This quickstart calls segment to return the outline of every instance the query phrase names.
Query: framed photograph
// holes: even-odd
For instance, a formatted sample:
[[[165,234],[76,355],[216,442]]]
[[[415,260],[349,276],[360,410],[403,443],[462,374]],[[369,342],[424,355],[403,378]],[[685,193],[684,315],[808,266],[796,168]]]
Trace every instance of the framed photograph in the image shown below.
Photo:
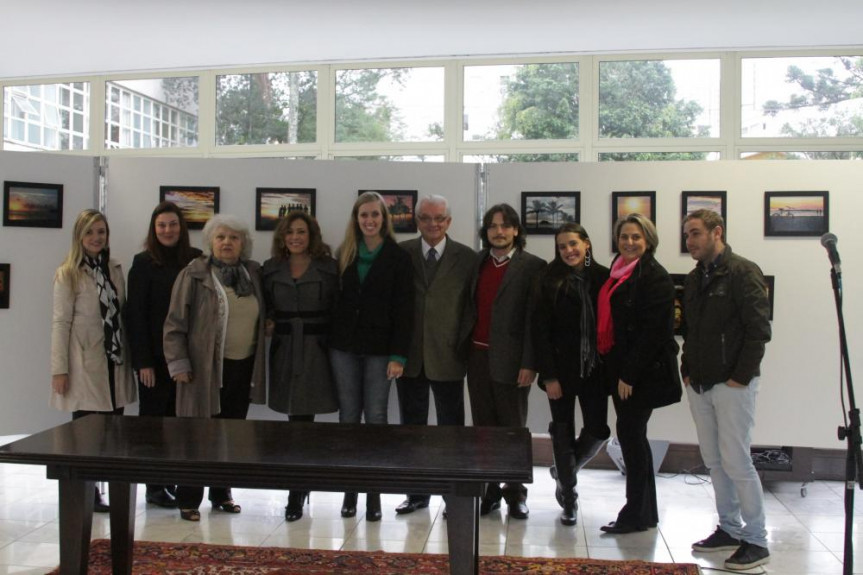
[[[358,190],[358,196],[368,191],[374,191],[380,194],[383,198],[392,218],[395,233],[417,233],[417,228],[414,213],[418,195],[417,190]]]
[[[56,184],[4,181],[3,210],[3,226],[54,228],[62,228],[63,204],[63,184]]]
[[[280,219],[284,217],[289,213],[295,211],[302,211],[314,217],[316,207],[316,189],[308,188],[256,188],[256,194],[255,229],[259,231],[271,231],[275,229]]]
[[[685,280],[688,274],[670,274],[675,289],[674,304],[674,334],[678,336],[683,336],[684,317],[683,298]]]
[[[10,264],[0,264],[0,309],[8,309],[10,306]]]
[[[580,192],[521,192],[521,218],[522,224],[528,234],[549,235],[554,235],[556,229],[561,225],[568,222],[578,222],[580,218]]]
[[[829,213],[828,192],[824,191],[814,192],[765,192],[764,201],[764,236],[812,236],[819,237],[829,231]]]
[[[173,186],[160,186],[160,201],[171,201],[180,207],[189,229],[200,230],[211,217],[219,212],[220,187]]]
[[[632,213],[640,213],[647,216],[655,225],[656,219],[656,191],[637,191],[635,192],[612,192],[611,222],[612,252],[617,253],[617,243],[615,240],[613,231],[615,223],[620,219]]]
[[[724,231],[727,239],[727,227],[728,223],[726,211],[727,209],[727,193],[724,191],[683,191],[681,198],[681,220],[693,212],[702,209],[711,210],[721,215],[726,226]],[[681,253],[688,253],[686,245],[681,226]]]

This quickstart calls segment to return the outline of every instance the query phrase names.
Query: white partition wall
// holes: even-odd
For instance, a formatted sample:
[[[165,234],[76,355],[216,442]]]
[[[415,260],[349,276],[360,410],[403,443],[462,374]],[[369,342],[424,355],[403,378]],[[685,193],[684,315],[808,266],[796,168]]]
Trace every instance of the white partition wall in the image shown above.
[[[611,194],[615,191],[655,191],[657,196],[657,224],[660,240],[657,258],[672,273],[687,273],[695,264],[687,254],[680,254],[681,191],[727,191],[728,241],[735,251],[757,262],[765,274],[775,276],[773,337],[762,365],[762,381],[754,439],[756,443],[842,449],[835,430],[842,422],[839,388],[838,334],[827,256],[817,237],[765,237],[763,219],[764,191],[829,191],[830,231],[839,237],[838,247],[842,257],[845,292],[844,307],[853,368],[863,369],[863,251],[856,231],[863,208],[863,163],[857,162],[685,162],[553,164],[505,164],[488,166],[487,205],[505,201],[520,210],[520,191],[581,191],[581,220],[591,237],[597,260],[607,265],[611,259]],[[685,397],[682,403],[656,412],[650,423],[650,437],[680,443],[697,443]],[[529,423],[534,432],[543,431],[549,416],[547,401],[539,389],[532,390]],[[554,256],[551,236],[528,236],[527,250],[549,260]]]
[[[3,400],[0,406],[0,435],[34,432],[70,420],[70,415],[51,409],[48,403],[51,383],[50,356],[52,309],[52,282],[55,269],[59,266],[69,249],[75,218],[82,209],[97,207],[97,175],[93,158],[11,152],[0,152],[0,180],[63,185],[63,228],[0,227],[0,263],[11,264],[10,309],[0,309],[0,384]]]
[[[113,254],[124,263],[127,271],[134,254],[141,249],[152,210],[158,202],[160,185],[219,186],[221,195],[220,212],[241,217],[254,231],[256,187],[316,188],[316,213],[325,241],[335,249],[342,240],[350,212],[359,190],[417,190],[418,195],[439,194],[447,197],[451,204],[453,220],[449,235],[468,245],[474,245],[476,166],[460,164],[394,163],[347,161],[305,161],[270,159],[189,159],[111,158],[108,167],[107,213],[113,229],[123,230],[112,237]],[[262,262],[269,257],[272,232],[254,232],[254,259]],[[262,419],[284,419],[283,415],[260,406],[253,406],[248,417]],[[391,395],[389,422],[399,422],[395,388]],[[192,245],[203,248],[201,231],[192,231]],[[335,421],[336,415],[318,417],[323,421]],[[412,235],[400,235],[398,240],[409,239]]]

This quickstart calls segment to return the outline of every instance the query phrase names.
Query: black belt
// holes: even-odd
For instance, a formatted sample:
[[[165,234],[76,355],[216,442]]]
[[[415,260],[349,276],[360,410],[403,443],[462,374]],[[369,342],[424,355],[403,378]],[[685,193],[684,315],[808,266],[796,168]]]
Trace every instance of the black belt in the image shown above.
[[[330,323],[304,323],[302,326],[302,335],[324,335],[330,332]],[[294,327],[292,323],[277,323],[274,330],[274,334],[279,335],[290,335],[294,332]]]
[[[274,311],[273,318],[278,321],[286,321],[298,318],[302,319],[323,318],[329,318],[329,311],[320,310],[318,311]]]

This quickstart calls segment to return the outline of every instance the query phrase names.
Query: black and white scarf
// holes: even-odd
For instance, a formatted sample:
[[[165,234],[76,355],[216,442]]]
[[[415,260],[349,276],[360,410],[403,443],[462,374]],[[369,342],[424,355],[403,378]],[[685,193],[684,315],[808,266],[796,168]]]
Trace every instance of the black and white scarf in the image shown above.
[[[253,294],[253,285],[248,275],[239,261],[235,264],[227,264],[212,256],[210,258],[210,264],[218,270],[217,274],[223,286],[233,288],[238,297],[245,297]]]
[[[97,285],[100,303],[100,309],[103,322],[104,334],[104,342],[106,354],[113,363],[122,364],[122,340],[119,313],[120,307],[116,291],[109,277],[108,262],[105,252],[101,252],[95,259],[85,255],[84,263],[89,270]]]

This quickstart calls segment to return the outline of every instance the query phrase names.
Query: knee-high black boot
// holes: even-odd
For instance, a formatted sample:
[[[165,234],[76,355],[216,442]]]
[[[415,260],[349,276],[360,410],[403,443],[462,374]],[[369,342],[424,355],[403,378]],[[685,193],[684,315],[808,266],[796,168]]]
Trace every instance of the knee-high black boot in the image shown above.
[[[577,482],[576,469],[576,460],[574,428],[571,424],[550,422],[549,431],[552,440],[554,463],[555,463],[556,497],[563,510],[560,517],[561,523],[568,526],[575,525],[577,520],[577,497],[576,486]]]
[[[596,437],[587,432],[583,427],[575,443],[575,472],[580,471],[589,461],[594,458],[606,443],[610,437],[610,429],[604,437]]]

